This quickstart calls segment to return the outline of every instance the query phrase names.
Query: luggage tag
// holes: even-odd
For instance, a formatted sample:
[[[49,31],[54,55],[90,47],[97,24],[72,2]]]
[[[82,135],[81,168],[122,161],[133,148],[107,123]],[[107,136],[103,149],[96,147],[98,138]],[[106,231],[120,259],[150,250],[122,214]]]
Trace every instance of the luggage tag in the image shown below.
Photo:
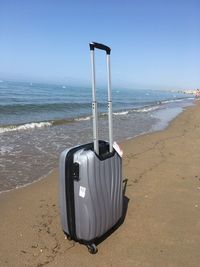
[[[123,151],[120,147],[115,141],[113,144],[113,147],[117,153],[118,153],[121,158],[122,158],[123,154]]]

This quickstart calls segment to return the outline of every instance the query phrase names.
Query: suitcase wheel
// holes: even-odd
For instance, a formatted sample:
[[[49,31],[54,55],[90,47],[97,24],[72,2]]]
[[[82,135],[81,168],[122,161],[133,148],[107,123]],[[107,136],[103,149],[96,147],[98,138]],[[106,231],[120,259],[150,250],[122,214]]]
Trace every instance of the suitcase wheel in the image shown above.
[[[89,244],[87,245],[88,251],[88,252],[92,254],[96,254],[98,251],[98,249],[96,245],[94,244]]]
[[[66,234],[67,238],[67,240],[71,241],[72,239],[70,235]]]

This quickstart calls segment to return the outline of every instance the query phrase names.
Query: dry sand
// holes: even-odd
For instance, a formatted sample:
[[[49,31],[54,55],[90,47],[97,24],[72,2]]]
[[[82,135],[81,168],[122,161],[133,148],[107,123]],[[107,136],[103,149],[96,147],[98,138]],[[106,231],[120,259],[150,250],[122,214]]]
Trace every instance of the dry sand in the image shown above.
[[[61,230],[58,203],[58,174],[56,170],[44,179],[29,186],[0,195],[0,267],[9,266],[14,267],[33,266],[37,267],[48,266],[139,266],[163,267],[168,266],[173,267],[178,266],[183,267],[200,266],[200,102],[193,107],[190,107],[174,120],[166,130],[138,137],[124,142],[122,146],[124,150],[123,170],[123,176],[127,179],[126,198],[128,206],[125,221],[118,229],[98,246],[99,252],[95,255],[89,254],[85,246],[67,240]]]

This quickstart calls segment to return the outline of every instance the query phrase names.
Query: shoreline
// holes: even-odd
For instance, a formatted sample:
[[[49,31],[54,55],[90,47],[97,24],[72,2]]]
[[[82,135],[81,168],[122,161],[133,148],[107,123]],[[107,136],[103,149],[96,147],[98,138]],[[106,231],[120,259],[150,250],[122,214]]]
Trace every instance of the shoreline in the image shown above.
[[[182,111],[177,112],[173,112],[175,113],[171,116],[173,118],[167,118],[162,120],[164,121],[159,122],[155,125],[148,131],[142,132],[134,136],[130,137],[124,137],[117,141],[120,144],[130,140],[132,140],[141,136],[142,136],[158,132],[163,131],[169,127],[171,122],[188,108],[194,105],[195,101],[193,101],[193,102],[185,106],[179,108]],[[30,186],[35,183],[40,181],[40,180],[44,179],[52,172],[56,169],[58,168],[56,167],[54,167],[45,174],[44,174],[36,179],[26,184],[20,185],[16,187],[9,189],[1,191],[0,190],[0,195],[8,193],[14,190],[17,190],[21,188],[26,188],[24,187]],[[167,113],[168,111],[167,109],[163,109],[164,113]],[[153,117],[158,118],[160,117],[158,116],[152,115]],[[179,107],[174,107],[174,109],[179,109],[177,108]],[[55,125],[53,125],[49,127],[53,127]],[[74,118],[74,122],[76,121]],[[157,110],[154,111],[157,112]]]
[[[37,128],[33,129],[26,129],[22,128],[21,130],[1,134],[0,149],[1,156],[0,161],[1,172],[0,191],[7,191],[13,188],[23,186],[37,180],[42,176],[45,176],[51,170],[57,167],[60,153],[67,147],[72,147],[78,144],[88,143],[92,141],[92,123],[91,119],[86,121],[80,121],[75,124],[73,123],[66,125],[47,127],[44,129]],[[154,131],[157,125],[161,128],[165,127],[168,121],[172,118],[177,115],[177,110],[181,110],[185,106],[192,104],[190,100],[184,100],[180,102],[175,101],[166,104],[162,107],[150,112],[146,109],[142,112],[130,113],[126,115],[113,116],[114,134],[114,140],[122,141],[129,137],[133,137]],[[101,139],[107,140],[108,136],[107,121],[105,118],[100,118],[99,123],[99,127]],[[34,125],[30,124],[28,125],[31,127]],[[160,115],[156,116],[159,112]]]
[[[56,170],[58,168],[55,168],[51,170],[46,174],[31,182],[17,187],[9,189],[4,191],[0,191],[0,196],[4,194],[6,194],[13,191],[28,187],[35,183],[39,182],[43,179],[44,179],[49,176],[52,172]]]
[[[126,191],[128,206],[125,222],[109,237],[99,244],[99,252],[94,256],[90,255],[85,247],[66,239],[61,229],[58,199],[58,169],[54,169],[50,174],[40,180],[22,188],[15,189],[0,195],[0,226],[1,242],[0,240],[0,266],[38,266],[66,266],[66,261],[69,266],[94,266],[95,259],[95,266],[150,266],[154,267],[161,266],[198,266],[200,259],[199,251],[200,239],[200,174],[199,158],[200,148],[200,120],[199,116],[200,108],[199,100],[194,106],[188,107],[170,122],[168,126],[163,130],[138,136],[119,143],[124,151],[123,164],[123,178],[128,179]]]

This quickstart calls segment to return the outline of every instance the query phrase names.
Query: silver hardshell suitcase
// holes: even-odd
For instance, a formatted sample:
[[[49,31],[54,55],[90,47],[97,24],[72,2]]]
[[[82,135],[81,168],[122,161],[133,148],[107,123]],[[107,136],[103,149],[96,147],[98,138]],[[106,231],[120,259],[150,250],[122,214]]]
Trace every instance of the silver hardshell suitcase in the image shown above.
[[[70,148],[63,151],[60,156],[60,164],[59,168],[60,176],[60,203],[61,221],[62,227],[69,240],[74,240],[86,245],[90,253],[95,254],[97,250],[96,244],[98,240],[108,233],[111,229],[115,227],[122,217],[123,202],[122,183],[122,161],[121,157],[113,147],[112,111],[111,83],[110,72],[110,48],[102,44],[96,43],[90,43],[90,48],[92,68],[92,83],[93,99],[92,103],[93,117],[93,143],[85,144]],[[98,132],[97,109],[95,75],[94,51],[95,48],[106,51],[108,76],[108,109],[109,131],[109,142],[98,140]]]

